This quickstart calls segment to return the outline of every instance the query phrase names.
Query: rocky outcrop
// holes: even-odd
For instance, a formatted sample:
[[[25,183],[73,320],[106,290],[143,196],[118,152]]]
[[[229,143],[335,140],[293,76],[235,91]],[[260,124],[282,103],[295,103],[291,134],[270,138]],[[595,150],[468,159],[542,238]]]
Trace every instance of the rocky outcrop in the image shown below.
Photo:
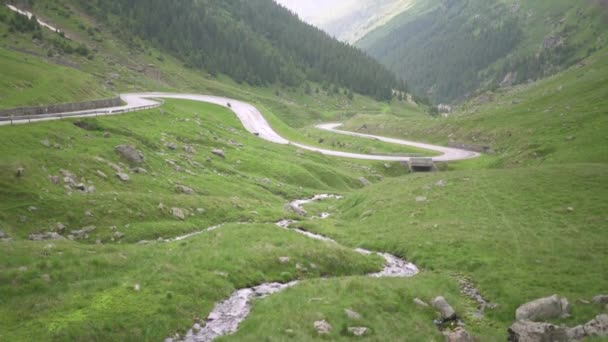
[[[539,299],[532,301],[521,306],[516,311],[516,319],[519,320],[542,321],[552,319],[569,316],[570,304],[566,298],[560,298],[556,295],[553,296]]]
[[[371,182],[364,177],[359,177],[358,180],[362,186],[367,186],[371,185]]]
[[[528,321],[520,321],[513,324],[508,330],[508,342],[566,342],[570,340],[567,333],[566,329],[562,327],[547,323],[543,323]]]
[[[592,320],[583,325],[580,325],[570,329],[568,329],[567,334],[571,341],[579,341],[584,339],[588,337],[604,337],[608,336],[608,314],[599,315]]]
[[[62,240],[65,238],[55,232],[43,232],[45,233],[34,234],[30,234],[29,236],[29,240],[35,241],[56,240]]]

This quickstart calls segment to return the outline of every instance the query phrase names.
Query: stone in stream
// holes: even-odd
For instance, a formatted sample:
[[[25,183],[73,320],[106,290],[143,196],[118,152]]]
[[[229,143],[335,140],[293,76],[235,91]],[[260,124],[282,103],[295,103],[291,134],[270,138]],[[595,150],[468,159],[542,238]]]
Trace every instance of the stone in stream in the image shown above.
[[[553,319],[562,317],[566,317],[569,315],[570,305],[567,299],[565,298],[560,299],[556,294],[552,296],[535,300],[522,305],[516,310],[516,320],[522,320],[539,321]]]
[[[440,296],[435,298],[432,302],[432,306],[439,311],[443,320],[446,321],[454,320],[458,317],[455,311],[447,301],[444,297]]]
[[[319,320],[321,321],[315,321],[314,323],[314,327],[318,333],[318,334],[323,335],[325,335],[331,333],[332,327],[328,322],[324,320]]]
[[[173,216],[181,220],[185,220],[185,214],[183,209],[174,207],[175,208],[171,208],[171,212]]]
[[[145,159],[143,153],[137,150],[134,146],[128,145],[120,145],[115,148],[115,151],[118,153],[125,159],[130,163],[135,164],[139,164],[143,163]]]

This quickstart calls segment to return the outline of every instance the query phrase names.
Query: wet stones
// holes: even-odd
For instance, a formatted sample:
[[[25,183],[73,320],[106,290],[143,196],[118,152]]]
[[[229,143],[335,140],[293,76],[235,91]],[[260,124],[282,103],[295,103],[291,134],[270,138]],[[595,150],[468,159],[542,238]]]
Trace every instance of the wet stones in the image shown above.
[[[143,153],[137,150],[134,146],[128,145],[120,145],[115,148],[116,152],[130,163],[135,164],[142,164],[145,160]]]
[[[443,321],[449,321],[457,319],[457,315],[455,311],[445,298],[441,296],[439,296],[434,299],[431,304],[436,309],[440,312],[441,317]]]
[[[332,327],[328,322],[324,320],[319,320],[321,321],[315,321],[314,324],[313,323],[315,329],[319,335],[326,335],[331,333]]]
[[[570,304],[566,298],[560,298],[556,295],[550,296],[552,297],[541,298],[522,305],[516,311],[516,319],[522,321],[520,320],[540,321],[569,316]]]

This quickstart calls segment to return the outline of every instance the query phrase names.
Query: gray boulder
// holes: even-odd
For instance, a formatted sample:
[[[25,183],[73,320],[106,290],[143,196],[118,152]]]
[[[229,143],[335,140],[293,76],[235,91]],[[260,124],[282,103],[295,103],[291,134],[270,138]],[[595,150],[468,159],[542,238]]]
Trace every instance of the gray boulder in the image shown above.
[[[444,321],[453,320],[457,318],[457,315],[455,311],[447,301],[444,297],[440,296],[435,298],[432,302],[432,306],[440,312],[441,316]]]
[[[79,230],[75,230],[71,231],[71,235],[73,235],[76,240],[88,238],[88,234],[95,230],[97,228],[94,226],[87,226],[89,227],[85,227]]]
[[[566,342],[570,340],[568,336],[566,328],[547,323],[541,323],[529,321],[517,321],[508,330],[508,342]]]
[[[123,182],[128,182],[130,179],[129,175],[125,173],[119,172],[117,173],[116,174],[117,178]]]
[[[331,333],[332,327],[327,321],[323,320],[320,321],[318,321],[314,322],[314,328],[317,330],[318,334],[323,335]]]
[[[604,337],[608,336],[608,314],[601,314],[595,318],[584,325],[583,327],[586,337]]]
[[[193,194],[194,192],[194,190],[193,189],[183,185],[176,185],[175,188],[176,192],[186,194]]]
[[[122,157],[128,161],[133,164],[139,164],[143,163],[145,159],[143,153],[137,150],[134,146],[126,145],[120,145],[115,148],[116,152],[120,154]]]
[[[446,341],[447,342],[473,342],[473,338],[472,337],[465,329],[461,327],[457,327],[454,331],[451,331],[447,333],[445,333]]]
[[[178,148],[177,144],[173,143],[168,143],[167,142],[166,147],[171,150],[176,150]]]
[[[367,186],[371,185],[371,182],[364,177],[359,177],[358,180],[362,186]]]
[[[345,309],[344,311],[348,318],[353,319],[361,319],[362,317],[359,313],[353,310],[349,309]]]
[[[225,152],[223,150],[219,149],[214,149],[210,152],[213,154],[221,158],[225,158]]]
[[[563,317],[566,317],[569,313],[570,309],[570,305],[567,299],[565,298],[560,299],[557,295],[550,296],[552,297],[541,298],[522,305],[516,311],[516,319],[521,320],[540,321]]]
[[[608,304],[608,295],[598,295],[593,298],[593,302],[597,304]]]

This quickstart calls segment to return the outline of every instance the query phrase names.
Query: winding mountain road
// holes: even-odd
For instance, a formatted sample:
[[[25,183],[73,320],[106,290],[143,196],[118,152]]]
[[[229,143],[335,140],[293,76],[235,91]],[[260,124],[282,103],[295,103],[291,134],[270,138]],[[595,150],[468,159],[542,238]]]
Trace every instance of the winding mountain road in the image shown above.
[[[253,106],[247,103],[229,98],[196,94],[149,92],[147,93],[134,93],[122,94],[121,98],[127,104],[123,106],[104,108],[91,111],[49,114],[25,118],[21,117],[10,121],[0,121],[0,125],[32,123],[42,121],[55,120],[67,117],[84,117],[106,115],[113,115],[160,106],[162,103],[155,99],[179,99],[196,101],[214,104],[229,108],[236,114],[246,130],[269,142],[286,145],[292,145],[302,149],[320,153],[324,155],[338,157],[365,160],[388,161],[409,161],[411,157],[383,155],[375,155],[352,153],[325,149],[292,142],[280,136],[270,125],[260,112]],[[338,130],[339,123],[316,125],[317,128],[334,133],[382,141],[402,145],[415,147],[441,153],[441,156],[433,157],[433,161],[455,161],[475,158],[481,155],[474,152],[458,149],[398,139]]]

